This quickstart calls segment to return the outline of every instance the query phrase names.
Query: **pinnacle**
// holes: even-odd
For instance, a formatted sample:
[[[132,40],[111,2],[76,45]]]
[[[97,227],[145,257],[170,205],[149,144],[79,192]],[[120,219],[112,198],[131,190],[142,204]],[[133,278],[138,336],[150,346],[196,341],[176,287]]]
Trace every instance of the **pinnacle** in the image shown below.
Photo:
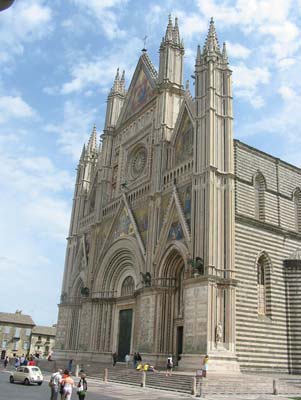
[[[222,55],[225,62],[228,62],[228,58],[226,46],[226,44],[224,41],[223,46]]]
[[[165,41],[172,41],[173,39],[173,28],[174,30],[171,17],[171,14],[169,14],[168,21],[168,23],[165,36]]]
[[[220,48],[219,45],[213,17],[211,17],[210,24],[207,37],[205,43],[204,47],[204,51],[205,53],[220,52]]]
[[[97,136],[96,125],[94,124],[92,132],[88,142],[87,148],[87,152],[89,153],[98,151],[97,150]]]

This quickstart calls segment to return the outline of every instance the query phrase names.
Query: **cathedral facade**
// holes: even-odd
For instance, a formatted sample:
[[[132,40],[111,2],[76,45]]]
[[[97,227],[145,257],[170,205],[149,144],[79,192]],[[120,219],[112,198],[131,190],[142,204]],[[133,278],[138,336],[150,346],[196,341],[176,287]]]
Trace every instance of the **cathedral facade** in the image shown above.
[[[194,81],[194,94],[190,92],[189,84],[183,85],[184,46],[180,38],[178,22],[170,19],[160,46],[159,71],[155,69],[144,48],[127,91],[125,87],[125,76],[118,71],[108,98],[104,132],[99,146],[95,127],[88,143],[84,148],[78,165],[57,328],[56,357],[101,361],[110,361],[111,353],[116,351],[120,361],[128,354],[139,351],[145,359],[158,365],[165,364],[167,356],[172,355],[182,368],[194,368],[200,366],[200,358],[206,354],[210,356],[211,370],[275,370],[287,372],[301,372],[301,251],[301,169],[233,139],[232,87],[226,45],[220,46],[212,19],[204,46],[197,48]]]

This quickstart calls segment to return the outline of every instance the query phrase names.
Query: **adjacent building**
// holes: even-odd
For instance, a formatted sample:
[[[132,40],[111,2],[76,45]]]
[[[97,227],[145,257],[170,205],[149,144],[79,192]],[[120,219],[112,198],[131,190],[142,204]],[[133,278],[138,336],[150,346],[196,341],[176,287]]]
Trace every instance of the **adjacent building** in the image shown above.
[[[35,324],[31,317],[31,316],[22,314],[22,312],[17,310],[15,313],[8,313],[0,312],[0,337],[1,355],[1,359],[4,359],[7,354],[10,358],[12,355],[16,355],[20,356],[29,352],[32,332],[33,327],[34,328]]]
[[[193,92],[187,83],[183,86],[184,47],[180,37],[178,22],[170,19],[159,50],[159,71],[154,66],[144,48],[127,91],[124,73],[117,72],[108,100],[102,145],[98,145],[95,127],[87,145],[83,149],[77,171],[57,330],[56,356],[64,358],[79,357],[92,360],[109,360],[112,351],[116,351],[121,361],[127,353],[141,352],[144,358],[157,364],[165,364],[167,355],[173,354],[182,367],[197,368],[203,355],[209,354],[212,369],[234,371],[246,369],[291,372],[301,372],[301,170],[294,166],[239,141],[233,139],[233,105],[231,74],[226,45],[220,46],[212,19],[203,47],[197,46]]]
[[[55,325],[51,327],[45,326],[35,326],[32,330],[30,353],[31,354],[39,355],[41,357],[47,357],[52,354],[55,343],[56,329]]]

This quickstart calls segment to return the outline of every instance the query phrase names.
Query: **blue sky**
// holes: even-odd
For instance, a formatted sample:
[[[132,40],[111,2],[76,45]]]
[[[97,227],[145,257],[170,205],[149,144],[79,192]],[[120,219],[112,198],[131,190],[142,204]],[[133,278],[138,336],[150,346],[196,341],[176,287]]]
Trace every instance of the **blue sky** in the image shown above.
[[[83,143],[87,140],[95,123],[100,135],[103,127],[107,94],[112,84],[117,67],[126,71],[127,87],[143,46],[142,38],[146,35],[148,52],[154,64],[158,66],[158,49],[167,24],[168,14],[179,17],[180,33],[185,43],[185,80],[193,74],[197,43],[203,45],[208,28],[210,17],[214,17],[220,43],[226,41],[233,75],[234,95],[234,134],[236,138],[301,167],[301,56],[301,0],[212,0],[178,1],[102,0],[15,0],[14,6],[0,14],[0,174],[2,185],[0,196],[0,265],[1,311],[13,312],[18,308],[31,315],[37,324],[54,324],[56,320],[64,263],[66,239],[68,231],[76,167]]]

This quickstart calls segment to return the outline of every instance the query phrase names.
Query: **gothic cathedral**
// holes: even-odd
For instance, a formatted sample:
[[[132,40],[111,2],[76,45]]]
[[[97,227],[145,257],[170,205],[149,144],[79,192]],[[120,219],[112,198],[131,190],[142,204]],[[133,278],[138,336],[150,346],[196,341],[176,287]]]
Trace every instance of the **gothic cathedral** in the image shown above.
[[[181,368],[197,368],[200,364],[200,357],[209,354],[213,370],[276,370],[284,372],[301,372],[301,189],[301,169],[233,139],[232,87],[226,45],[220,46],[212,19],[203,48],[197,47],[193,94],[187,84],[183,87],[183,67],[184,47],[179,34],[178,21],[170,18],[160,46],[159,71],[155,69],[145,48],[142,52],[128,89],[125,88],[125,76],[118,71],[108,97],[104,133],[99,146],[95,126],[88,143],[84,148],[78,165],[57,328],[56,358],[109,361],[112,353],[116,351],[120,360],[138,350],[144,359],[159,365],[165,364],[167,355],[172,355]]]

